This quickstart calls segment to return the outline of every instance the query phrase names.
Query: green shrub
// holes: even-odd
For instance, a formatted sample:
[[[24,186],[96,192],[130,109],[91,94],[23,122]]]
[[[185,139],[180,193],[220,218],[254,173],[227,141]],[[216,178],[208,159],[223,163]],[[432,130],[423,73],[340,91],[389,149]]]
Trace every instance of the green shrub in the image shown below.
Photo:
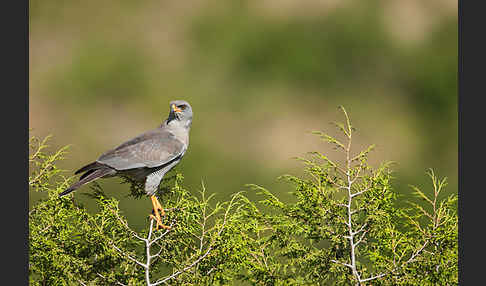
[[[356,152],[352,149],[353,127],[343,107],[346,122],[335,124],[344,136],[343,142],[322,132],[314,132],[325,141],[335,146],[344,159],[342,163],[333,161],[327,156],[318,152],[310,152],[311,159],[298,158],[304,162],[307,179],[286,175],[281,178],[293,184],[296,203],[284,203],[262,186],[250,185],[264,197],[261,203],[271,208],[272,212],[261,216],[259,222],[265,226],[266,235],[254,241],[261,247],[261,257],[253,259],[245,279],[256,285],[350,285],[437,285],[457,285],[457,195],[452,195],[442,201],[437,199],[445,184],[445,179],[439,180],[432,170],[428,173],[432,180],[434,193],[432,199],[414,186],[415,193],[426,202],[425,206],[411,202],[411,208],[405,209],[396,207],[397,196],[391,185],[391,173],[388,162],[375,169],[368,165],[368,156],[373,147]]]
[[[430,196],[415,186],[411,187],[421,202],[410,202],[409,208],[397,207],[396,200],[401,200],[393,190],[390,163],[385,163],[376,168],[368,165],[368,157],[374,146],[355,152],[352,143],[354,129],[344,108],[345,123],[335,123],[345,139],[340,140],[321,132],[315,132],[321,139],[335,146],[342,155],[342,161],[338,162],[319,152],[311,152],[308,158],[298,158],[304,163],[306,174],[303,178],[285,174],[282,178],[293,186],[294,202],[286,203],[262,186],[248,185],[262,196],[262,201],[252,202],[240,192],[235,194],[226,202],[212,202],[213,195],[208,196],[203,183],[197,196],[184,189],[182,174],[177,174],[164,182],[160,195],[166,209],[165,223],[171,226],[170,230],[154,231],[152,218],[148,220],[147,228],[141,232],[133,231],[119,209],[117,200],[105,196],[99,185],[93,183],[91,197],[98,203],[99,211],[93,214],[75,201],[73,195],[58,199],[58,194],[67,187],[72,179],[64,177],[55,164],[66,155],[66,147],[51,155],[45,152],[47,138],[43,140],[31,137],[29,185],[31,191],[44,192],[48,196],[33,205],[29,213],[29,277],[32,285],[226,285],[231,284],[278,285],[457,285],[457,195],[439,198],[447,180],[437,177],[431,169],[428,173],[432,182],[433,192]],[[141,186],[132,182],[130,192],[134,199],[143,196]]]
[[[130,228],[118,207],[118,201],[106,197],[97,183],[92,184],[92,197],[98,204],[99,212],[92,214],[75,202],[73,195],[59,198],[58,194],[68,187],[70,180],[59,175],[62,171],[53,166],[65,153],[65,148],[53,155],[44,154],[47,138],[41,141],[32,136],[31,143],[33,150],[30,159],[32,169],[29,180],[31,191],[47,192],[47,198],[36,203],[29,212],[29,276],[31,285],[159,285],[168,283],[172,285],[205,284],[211,285],[219,283],[226,284],[231,278],[227,273],[233,260],[238,259],[234,249],[225,249],[224,237],[228,236],[227,232],[234,233],[235,221],[238,221],[238,210],[246,202],[241,194],[235,194],[230,201],[216,204],[213,208],[210,204],[211,196],[207,197],[204,185],[198,197],[192,195],[182,187],[182,175],[176,174],[172,187],[165,190],[162,196],[167,213],[166,222],[172,229],[157,233],[153,228],[153,220],[149,221],[147,230],[136,232]],[[137,185],[132,185],[132,191],[136,194],[140,192]]]

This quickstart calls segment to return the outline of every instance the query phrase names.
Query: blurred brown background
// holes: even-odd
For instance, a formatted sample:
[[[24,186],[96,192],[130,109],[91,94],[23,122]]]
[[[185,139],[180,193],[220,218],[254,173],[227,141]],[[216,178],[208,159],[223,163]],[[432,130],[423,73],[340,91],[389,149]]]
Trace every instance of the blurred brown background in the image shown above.
[[[193,105],[194,114],[189,151],[176,170],[184,174],[186,187],[195,194],[203,181],[209,193],[218,193],[217,199],[227,199],[231,193],[247,189],[244,184],[255,183],[268,188],[287,200],[290,186],[275,180],[281,174],[302,174],[301,164],[291,158],[309,151],[335,152],[309,131],[318,130],[337,134],[330,122],[344,120],[337,107],[343,104],[357,129],[355,148],[377,144],[370,161],[375,165],[384,160],[395,161],[395,190],[407,196],[411,193],[408,183],[420,186],[427,192],[432,191],[425,170],[432,167],[440,177],[448,176],[448,193],[457,192],[457,15],[457,2],[451,0],[323,1],[301,0],[229,1],[91,1],[30,0],[30,67],[29,126],[37,136],[53,135],[51,151],[72,143],[68,157],[60,166],[70,172],[95,159],[103,152],[159,124],[167,117],[169,100],[184,99]],[[122,201],[120,206],[134,227],[142,228],[151,207],[150,200],[126,198],[128,186],[119,184],[119,179],[100,180],[106,192]],[[81,194],[90,189],[84,186],[74,196],[95,210],[90,199]],[[33,192],[30,197],[31,204],[42,197]]]

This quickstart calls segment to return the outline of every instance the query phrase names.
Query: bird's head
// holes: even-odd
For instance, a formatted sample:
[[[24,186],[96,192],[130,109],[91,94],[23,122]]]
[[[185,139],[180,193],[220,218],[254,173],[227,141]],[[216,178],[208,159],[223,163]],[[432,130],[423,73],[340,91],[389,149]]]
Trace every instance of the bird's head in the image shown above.
[[[167,120],[167,124],[171,123],[172,124],[182,125],[183,126],[187,128],[190,127],[192,121],[193,115],[192,108],[188,102],[183,100],[176,100],[170,102],[170,109],[169,116]]]

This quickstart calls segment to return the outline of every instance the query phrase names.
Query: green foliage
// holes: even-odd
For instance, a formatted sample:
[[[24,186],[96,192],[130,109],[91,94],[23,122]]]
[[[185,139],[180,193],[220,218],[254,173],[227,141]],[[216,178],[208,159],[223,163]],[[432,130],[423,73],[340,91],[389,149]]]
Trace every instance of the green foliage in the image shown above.
[[[29,275],[31,285],[158,285],[170,282],[171,285],[203,284],[207,285],[226,284],[231,280],[237,267],[229,267],[239,264],[242,259],[240,248],[232,247],[226,242],[232,240],[237,247],[242,241],[237,228],[242,223],[238,210],[249,202],[240,194],[235,194],[229,202],[217,202],[213,207],[210,203],[213,195],[207,197],[204,184],[199,197],[194,196],[182,187],[183,177],[179,174],[173,177],[173,186],[165,189],[161,196],[166,211],[165,222],[172,229],[164,231],[154,231],[151,218],[147,229],[139,233],[131,229],[118,207],[118,203],[114,198],[108,199],[97,184],[93,183],[91,197],[98,203],[99,211],[93,214],[74,201],[74,196],[59,198],[58,194],[69,186],[70,180],[58,175],[62,171],[52,166],[64,151],[51,155],[44,153],[47,139],[40,141],[32,137],[31,144],[36,151],[30,156],[33,166],[39,166],[29,179],[32,191],[47,192],[47,198],[34,205],[29,213]],[[139,194],[141,190],[137,189],[141,185],[132,185],[132,192]],[[49,178],[56,178],[55,182],[47,183]]]
[[[271,212],[260,217],[259,222],[267,227],[268,235],[255,241],[269,259],[252,259],[253,268],[248,271],[246,279],[256,285],[347,285],[352,284],[363,285],[457,285],[457,211],[455,207],[457,196],[453,194],[444,200],[439,200],[438,196],[445,185],[445,179],[439,180],[433,172],[428,172],[433,184],[434,194],[432,200],[414,186],[415,193],[433,209],[427,212],[422,204],[411,202],[412,208],[405,209],[396,207],[397,196],[393,189],[389,162],[375,168],[367,164],[368,156],[373,146],[357,152],[352,152],[352,136],[354,129],[346,112],[343,107],[346,123],[336,123],[337,128],[344,134],[344,141],[320,132],[313,132],[323,140],[335,146],[337,151],[343,153],[344,163],[339,163],[318,152],[309,152],[310,158],[299,158],[304,164],[307,176],[303,178],[287,175],[280,177],[293,185],[296,203],[284,203],[264,187],[249,185],[263,196],[262,204],[271,208]]]
[[[29,261],[30,281],[32,285],[70,285],[90,282],[90,285],[108,285],[116,279],[124,281],[131,281],[138,273],[112,248],[111,243],[125,245],[131,243],[124,228],[116,218],[116,212],[118,212],[118,204],[115,200],[102,197],[96,198],[101,211],[93,216],[81,207],[74,204],[71,200],[58,198],[58,194],[62,189],[63,183],[57,189],[49,193],[49,198],[37,204],[29,214],[30,238]],[[107,277],[106,281],[100,278]]]
[[[51,180],[54,178],[58,179],[63,178],[60,170],[56,165],[57,161],[64,159],[68,146],[62,148],[53,154],[49,154],[45,153],[45,149],[49,147],[47,143],[51,136],[48,136],[41,140],[33,135],[29,140],[29,188],[38,191],[43,191],[47,192],[53,188],[54,186],[50,184]]]
[[[302,177],[284,175],[280,177],[293,187],[294,202],[283,202],[273,193],[261,186],[250,184],[249,188],[257,192],[263,199],[254,203],[241,193],[234,194],[228,202],[213,202],[214,194],[208,195],[203,183],[197,196],[184,188],[182,174],[176,174],[166,179],[158,191],[166,213],[162,220],[171,229],[154,231],[154,219],[148,219],[147,229],[137,232],[131,229],[114,198],[108,199],[96,183],[92,184],[92,197],[98,204],[99,212],[91,213],[74,201],[74,195],[58,198],[58,194],[68,186],[72,178],[65,178],[55,164],[65,156],[65,148],[51,155],[45,153],[47,138],[41,141],[32,136],[31,145],[29,185],[32,191],[47,192],[47,198],[34,205],[29,213],[29,276],[31,285],[224,285],[241,283],[257,285],[457,285],[457,194],[442,198],[441,193],[446,185],[446,179],[439,179],[431,169],[428,174],[431,179],[433,191],[431,195],[415,186],[411,187],[419,201],[411,201],[408,208],[398,207],[396,202],[401,199],[393,190],[390,162],[374,167],[367,163],[373,146],[357,151],[352,146],[354,128],[346,111],[342,108],[346,122],[334,124],[343,133],[342,139],[320,132],[313,132],[324,141],[333,145],[343,158],[340,162],[320,152],[309,152],[308,157],[297,158],[303,162],[306,175]],[[130,184],[130,195],[134,198],[144,197],[143,186],[134,182],[123,181]]]

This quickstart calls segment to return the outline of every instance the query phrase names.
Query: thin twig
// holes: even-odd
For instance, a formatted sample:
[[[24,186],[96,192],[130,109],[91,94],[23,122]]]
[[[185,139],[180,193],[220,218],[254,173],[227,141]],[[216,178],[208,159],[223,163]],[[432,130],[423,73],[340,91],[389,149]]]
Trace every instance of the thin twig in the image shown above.
[[[169,280],[174,278],[185,272],[193,267],[197,264],[208,255],[212,249],[212,247],[209,247],[205,253],[192,263],[181,270],[178,271],[171,275],[150,285],[155,286],[160,284],[165,283]]]
[[[352,269],[354,267],[350,264],[346,263],[335,260],[331,260],[331,262],[343,265],[344,266],[348,267]]]
[[[124,252],[119,248],[113,244],[112,246],[118,251],[134,262],[143,267],[146,268],[146,265],[145,264],[140,262],[126,253]]]
[[[106,280],[107,280],[107,278],[101,274],[100,273],[96,273],[98,276]],[[122,283],[118,281],[114,281],[118,284],[116,285],[123,286],[127,286],[127,285]]]
[[[411,255],[411,257],[403,264],[409,264],[407,263],[413,262],[418,255],[424,250],[424,248],[428,245],[429,241],[427,240],[421,247],[421,248],[416,251],[416,252]]]
[[[358,246],[358,244],[362,242],[363,239],[368,231],[366,231],[368,230],[364,231],[360,238],[359,237],[358,241],[353,245]]]
[[[385,276],[388,273],[382,273],[377,275],[364,279],[360,279],[359,283],[360,282],[364,282],[380,278]]]

